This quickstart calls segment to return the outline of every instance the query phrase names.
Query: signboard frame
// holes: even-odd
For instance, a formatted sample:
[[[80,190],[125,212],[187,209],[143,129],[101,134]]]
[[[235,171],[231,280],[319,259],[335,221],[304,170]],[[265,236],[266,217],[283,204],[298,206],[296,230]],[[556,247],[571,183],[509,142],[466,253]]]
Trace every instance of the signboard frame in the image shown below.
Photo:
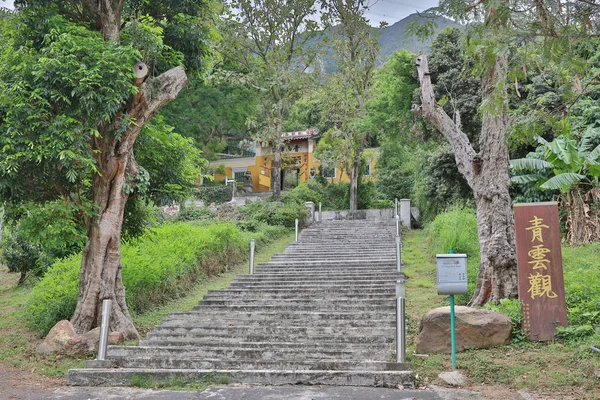
[[[519,203],[514,206],[519,289],[519,298],[521,302],[523,318],[522,328],[529,336],[530,340],[537,340],[542,341],[554,339],[556,326],[567,326],[567,321],[562,263],[561,240],[558,210],[558,204],[554,202],[541,202],[539,203]]]
[[[467,254],[436,254],[436,272],[438,295],[451,295],[468,294],[467,264]]]

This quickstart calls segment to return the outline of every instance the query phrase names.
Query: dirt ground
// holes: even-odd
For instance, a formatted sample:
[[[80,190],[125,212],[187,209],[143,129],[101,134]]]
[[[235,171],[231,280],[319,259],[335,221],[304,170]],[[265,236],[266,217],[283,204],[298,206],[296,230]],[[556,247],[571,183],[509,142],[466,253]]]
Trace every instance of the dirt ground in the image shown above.
[[[44,393],[55,393],[58,388],[65,387],[65,379],[45,377],[35,373],[21,370],[0,364],[0,400],[20,400],[41,399],[45,398]],[[585,392],[576,388],[568,389],[564,389],[559,393],[534,393],[523,391],[519,391],[501,386],[493,385],[474,385],[466,387],[469,390],[478,393],[488,400],[575,400],[600,398],[600,386],[596,393]]]
[[[46,390],[66,385],[64,379],[45,377],[35,373],[27,372],[14,368],[6,366],[0,364],[0,399],[5,400],[27,400],[33,398],[37,398]]]

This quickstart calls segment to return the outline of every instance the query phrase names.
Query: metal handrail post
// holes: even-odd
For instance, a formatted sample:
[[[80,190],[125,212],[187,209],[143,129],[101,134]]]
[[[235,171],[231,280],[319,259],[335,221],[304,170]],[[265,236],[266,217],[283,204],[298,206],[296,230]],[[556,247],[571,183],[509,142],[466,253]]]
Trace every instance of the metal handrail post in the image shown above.
[[[254,272],[254,261],[255,245],[255,241],[253,238],[250,243],[250,254],[249,273],[252,275]]]
[[[400,235],[396,235],[396,258],[397,272],[402,272],[401,253],[401,247]]]
[[[396,303],[396,363],[405,363],[406,341],[406,332],[405,309],[405,297],[398,297]]]
[[[102,307],[102,312],[100,333],[98,354],[96,360],[104,361],[106,357],[106,353],[110,321],[111,308],[112,302],[109,298],[108,300],[103,300]]]

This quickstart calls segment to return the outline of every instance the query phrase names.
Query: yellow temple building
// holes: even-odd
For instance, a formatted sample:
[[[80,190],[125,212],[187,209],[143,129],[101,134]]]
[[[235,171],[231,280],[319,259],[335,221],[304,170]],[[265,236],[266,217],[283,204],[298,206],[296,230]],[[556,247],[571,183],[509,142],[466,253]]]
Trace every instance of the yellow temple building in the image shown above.
[[[253,192],[267,192],[272,190],[271,171],[273,167],[273,156],[271,148],[255,144],[255,157],[234,156],[222,154],[222,158],[211,163],[210,167],[223,173],[215,173],[213,178],[217,181],[232,179],[238,184],[243,184],[246,189]],[[285,189],[305,182],[317,176],[321,162],[314,157],[314,152],[320,136],[318,131],[314,129],[309,129],[304,131],[288,132],[282,134],[285,144],[282,159],[281,187]],[[349,177],[340,167],[323,165],[322,175],[333,183],[349,182]],[[364,175],[365,180],[371,180],[375,159],[369,160],[367,171]]]

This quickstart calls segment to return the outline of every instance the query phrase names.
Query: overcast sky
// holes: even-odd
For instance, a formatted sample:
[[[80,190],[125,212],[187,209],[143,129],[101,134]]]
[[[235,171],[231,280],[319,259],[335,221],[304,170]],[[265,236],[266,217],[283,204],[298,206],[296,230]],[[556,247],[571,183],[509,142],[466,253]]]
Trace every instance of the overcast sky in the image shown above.
[[[421,12],[431,7],[439,5],[439,0],[422,0],[418,1],[410,0],[373,0],[374,3],[366,16],[370,21],[371,25],[378,26],[380,22],[385,21],[392,25],[396,22],[416,12]]]
[[[391,25],[413,13],[423,11],[438,4],[438,0],[422,0],[418,1],[410,0],[372,0],[372,6],[366,16],[370,21],[371,25],[378,26],[380,22],[385,21]],[[13,8],[13,0],[2,0],[0,3],[0,7],[4,7]]]

